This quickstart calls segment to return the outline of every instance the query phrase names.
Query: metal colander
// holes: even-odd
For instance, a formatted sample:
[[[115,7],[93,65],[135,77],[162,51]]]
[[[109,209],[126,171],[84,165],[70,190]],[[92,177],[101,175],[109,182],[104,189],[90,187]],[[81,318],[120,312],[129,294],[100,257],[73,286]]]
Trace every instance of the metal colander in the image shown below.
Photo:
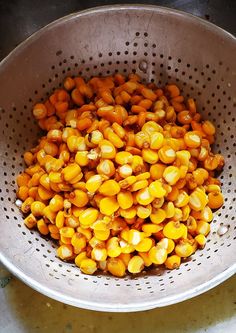
[[[165,8],[141,6],[114,6],[97,8],[70,15],[47,26],[28,39],[13,51],[0,65],[0,163],[1,167],[0,172],[0,259],[14,274],[35,289],[53,298],[79,307],[103,311],[137,311],[175,303],[199,294],[215,286],[233,274],[236,269],[236,226],[235,221],[236,175],[236,41],[234,37],[216,26],[187,14]],[[88,78],[95,75],[108,75],[117,72],[125,73],[137,72],[145,82],[152,81],[162,86],[169,82],[176,82],[182,89],[186,97],[194,97],[197,101],[198,108],[204,117],[212,120],[217,129],[215,151],[223,154],[227,162],[220,178],[223,184],[225,203],[222,208],[215,213],[211,226],[211,231],[204,250],[198,251],[178,269],[173,271],[160,269],[135,277],[117,278],[103,275],[89,276],[82,274],[75,265],[63,262],[56,257],[56,247],[53,242],[40,236],[37,231],[27,229],[23,223],[23,218],[15,204],[16,176],[24,168],[22,152],[34,146],[40,131],[32,116],[32,107],[37,101],[42,101],[56,88],[60,86],[65,76],[78,74]]]

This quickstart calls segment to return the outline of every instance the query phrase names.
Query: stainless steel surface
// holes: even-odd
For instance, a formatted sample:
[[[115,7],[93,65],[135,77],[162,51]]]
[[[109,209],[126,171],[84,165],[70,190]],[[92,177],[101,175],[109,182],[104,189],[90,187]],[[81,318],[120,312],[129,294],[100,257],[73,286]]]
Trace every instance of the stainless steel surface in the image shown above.
[[[0,150],[2,167],[0,173],[1,249],[0,259],[13,273],[35,289],[51,297],[69,304],[85,308],[103,311],[137,311],[175,303],[199,294],[215,286],[233,274],[236,269],[235,200],[236,194],[235,179],[236,151],[235,146],[236,70],[235,66],[236,46],[235,38],[221,29],[194,17],[177,11],[151,6],[113,6],[89,10],[63,18],[51,24],[31,37],[8,56],[0,65],[1,103],[1,135]],[[223,190],[226,200],[224,206],[217,212],[211,225],[212,229],[205,249],[194,254],[189,262],[184,263],[178,271],[160,271],[153,275],[119,279],[112,277],[83,275],[74,265],[61,262],[55,255],[55,245],[42,237],[36,232],[28,230],[23,226],[21,214],[15,204],[15,176],[23,168],[22,155],[25,149],[30,148],[37,137],[38,128],[32,119],[31,110],[33,104],[45,98],[52,89],[58,86],[65,76],[75,73],[88,77],[92,75],[109,74],[118,70],[125,73],[135,70],[147,81],[154,80],[161,86],[168,82],[177,82],[182,88],[186,96],[191,95],[197,99],[199,111],[214,122],[217,128],[216,150],[224,154],[226,161],[225,169],[220,177],[223,183]],[[220,236],[218,232],[221,223],[229,227],[227,232]],[[147,62],[146,71],[140,71],[140,63]]]

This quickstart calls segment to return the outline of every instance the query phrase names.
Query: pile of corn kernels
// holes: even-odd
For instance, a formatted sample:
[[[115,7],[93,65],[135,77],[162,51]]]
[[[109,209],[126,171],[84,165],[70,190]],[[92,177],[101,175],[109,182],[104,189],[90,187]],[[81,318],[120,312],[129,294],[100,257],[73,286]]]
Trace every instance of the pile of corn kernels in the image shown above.
[[[64,82],[64,88],[56,90],[45,103],[36,104],[33,109],[33,114],[45,134],[38,140],[38,145],[25,153],[24,158],[27,167],[17,178],[18,189],[17,196],[22,201],[21,209],[25,216],[24,223],[29,228],[37,228],[42,235],[47,235],[58,241],[57,256],[63,260],[72,261],[86,274],[92,274],[99,270],[106,271],[117,277],[122,277],[127,273],[136,274],[150,266],[164,265],[169,269],[178,268],[182,259],[190,256],[199,248],[204,247],[213,217],[212,210],[217,209],[224,203],[220,183],[215,177],[215,173],[223,169],[224,161],[222,156],[211,151],[211,145],[214,141],[215,127],[209,120],[202,120],[194,100],[190,98],[185,100],[177,86],[171,83],[160,90],[154,83],[144,85],[136,74],[130,74],[127,78],[120,74],[108,77],[94,77],[87,82],[81,77],[67,77]]]

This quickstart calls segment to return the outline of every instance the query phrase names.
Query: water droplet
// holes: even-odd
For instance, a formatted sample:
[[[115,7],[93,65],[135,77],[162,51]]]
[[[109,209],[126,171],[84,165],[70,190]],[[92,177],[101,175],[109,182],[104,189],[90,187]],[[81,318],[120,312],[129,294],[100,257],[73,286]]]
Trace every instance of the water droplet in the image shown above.
[[[224,234],[228,232],[229,228],[229,226],[222,225],[218,228],[217,232],[219,236],[223,236]]]
[[[141,60],[139,64],[139,68],[142,72],[146,73],[147,71],[148,65],[147,61],[143,60],[142,61]]]

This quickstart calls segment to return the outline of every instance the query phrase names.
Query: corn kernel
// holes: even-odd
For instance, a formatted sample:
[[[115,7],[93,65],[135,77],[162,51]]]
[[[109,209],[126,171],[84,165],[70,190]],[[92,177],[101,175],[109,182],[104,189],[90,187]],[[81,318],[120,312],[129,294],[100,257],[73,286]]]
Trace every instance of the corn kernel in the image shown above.
[[[80,253],[75,257],[75,262],[76,266],[80,267],[81,265],[82,260],[87,259],[87,255],[85,251],[84,251]]]
[[[146,188],[139,190],[137,193],[136,198],[137,202],[141,205],[145,205],[145,206],[151,203],[154,199],[154,198],[150,193],[148,188]]]
[[[83,273],[91,275],[94,274],[97,269],[97,265],[95,261],[91,259],[83,259],[80,264],[80,268]]]
[[[151,149],[142,149],[142,157],[144,161],[150,164],[153,164],[157,163],[158,159],[158,153],[155,151]]]
[[[164,236],[171,239],[177,239],[183,237],[184,234],[186,230],[186,226],[183,224],[178,222],[170,221],[164,226],[163,231]]]
[[[196,241],[199,247],[202,248],[204,247],[207,241],[206,237],[204,237],[206,236],[202,234],[198,234],[195,238]]]
[[[99,213],[97,209],[93,208],[87,208],[81,213],[79,217],[79,221],[82,225],[86,226],[90,226],[91,225],[97,220],[98,216]]]
[[[125,274],[126,268],[124,262],[119,258],[109,258],[107,264],[107,270],[113,275],[119,277],[123,277]]]
[[[41,219],[37,221],[37,227],[39,231],[42,235],[48,235],[49,231],[48,227],[44,220],[42,219]]]
[[[112,159],[116,157],[117,156],[116,152],[116,148],[115,147],[112,143],[107,140],[103,140],[99,142],[99,147],[101,151],[101,157],[105,159]]]
[[[77,254],[81,253],[86,246],[87,241],[85,236],[80,233],[76,232],[78,233],[74,233],[71,239],[71,243],[74,249],[74,253]]]
[[[153,245],[153,240],[150,238],[145,238],[139,242],[135,247],[135,250],[139,252],[148,252],[151,248]]]
[[[131,219],[135,217],[137,213],[137,210],[135,206],[132,207],[127,209],[120,209],[120,216],[125,218],[126,219]]]
[[[151,223],[146,223],[148,224],[143,224],[142,227],[142,231],[148,234],[156,233],[163,229],[163,226],[161,225],[159,225]]]
[[[57,254],[59,258],[63,260],[67,260],[71,258],[73,255],[73,250],[71,245],[68,245],[64,244],[60,246],[57,250]]]
[[[120,191],[120,187],[118,183],[115,180],[111,179],[106,181],[100,186],[99,191],[100,193],[105,196],[113,196],[119,193]]]
[[[164,137],[162,133],[158,132],[152,132],[150,135],[150,147],[151,149],[155,149],[157,150],[161,148],[163,144],[164,140]]]
[[[82,207],[86,206],[89,201],[88,195],[83,191],[78,189],[77,188],[74,192],[70,193],[69,199],[71,203],[77,207],[81,208]]]
[[[136,255],[131,258],[129,262],[128,267],[127,267],[129,272],[135,274],[139,273],[143,270],[144,266],[144,261],[141,256]]]
[[[180,208],[185,206],[187,205],[189,201],[189,197],[187,193],[183,190],[180,190],[177,198],[174,203],[176,207]]]
[[[115,197],[109,197],[101,199],[100,204],[100,212],[105,215],[111,215],[116,211],[119,209],[119,205]]]
[[[28,215],[24,220],[25,225],[30,229],[34,227],[37,223],[37,221],[34,215],[32,213]]]
[[[207,236],[210,231],[210,224],[205,221],[201,220],[197,222],[197,226],[196,231],[197,234],[201,234],[205,236]]]
[[[113,258],[114,257],[118,257],[121,253],[121,247],[119,245],[119,239],[117,237],[114,237],[110,238],[107,242],[106,246],[107,250],[107,254],[108,256]]]
[[[166,191],[163,187],[161,182],[159,181],[153,181],[149,186],[148,190],[149,190],[150,195],[154,197],[155,198],[161,198],[165,196],[166,192]]]
[[[128,176],[128,177],[120,181],[119,180],[119,184],[122,189],[126,189],[130,186],[136,182],[136,176]]]
[[[114,157],[115,157],[115,162],[120,165],[122,165],[132,163],[133,157],[134,156],[130,153],[125,151],[120,151],[122,152],[118,152]]]
[[[152,206],[150,204],[146,206],[138,205],[137,208],[137,216],[140,218],[144,219],[148,218],[151,214],[152,210]]]
[[[163,248],[160,248],[155,246],[150,249],[149,254],[150,260],[151,260],[153,264],[161,265],[162,264],[166,261],[167,257],[167,250]]]
[[[168,164],[173,163],[176,157],[176,153],[174,149],[167,145],[164,145],[163,147],[159,149],[158,154],[159,158],[163,163]]]
[[[151,223],[157,224],[162,223],[166,218],[166,214],[164,210],[160,208],[158,210],[154,212],[150,215],[150,220],[153,222]]]
[[[138,231],[139,230],[132,229],[128,231],[128,240],[127,238],[128,243],[134,245],[134,246],[140,243],[144,238],[144,234]]]
[[[200,211],[200,210],[204,209],[208,202],[208,198],[205,192],[199,188],[197,188],[190,194],[189,199],[189,204],[190,208],[196,211]]]
[[[152,262],[149,256],[149,253],[145,252],[138,252],[138,255],[142,258],[144,262],[144,266],[148,267],[152,265]]]
[[[179,168],[178,168],[174,166],[168,166],[164,171],[163,176],[166,181],[171,185],[175,185],[176,183],[180,178],[180,173]]]
[[[176,252],[177,256],[185,258],[188,257],[193,254],[194,250],[192,245],[191,245],[187,242],[181,242],[181,243],[176,245],[175,250],[175,254]]]
[[[92,249],[91,254],[91,258],[97,261],[105,261],[107,257],[107,252],[105,248],[96,247]]]
[[[191,131],[187,132],[184,136],[184,140],[186,145],[190,148],[198,148],[201,144],[201,138],[197,131]]]
[[[43,202],[39,201],[35,201],[31,204],[30,208],[32,213],[35,217],[42,216],[43,216],[43,211],[46,206]]]
[[[110,230],[108,229],[106,230],[94,230],[94,236],[98,239],[102,241],[104,241],[108,239],[110,235]]]
[[[157,180],[161,178],[163,175],[164,171],[166,167],[166,165],[160,163],[156,163],[158,164],[151,165],[150,169],[150,173],[151,177],[153,180]]]
[[[128,191],[122,191],[117,195],[117,199],[119,206],[123,209],[127,209],[131,207],[132,207],[133,203],[133,198],[132,194]]]
[[[177,269],[179,267],[181,262],[181,258],[177,255],[172,255],[170,256],[166,259],[165,264],[166,268],[171,269]]]

